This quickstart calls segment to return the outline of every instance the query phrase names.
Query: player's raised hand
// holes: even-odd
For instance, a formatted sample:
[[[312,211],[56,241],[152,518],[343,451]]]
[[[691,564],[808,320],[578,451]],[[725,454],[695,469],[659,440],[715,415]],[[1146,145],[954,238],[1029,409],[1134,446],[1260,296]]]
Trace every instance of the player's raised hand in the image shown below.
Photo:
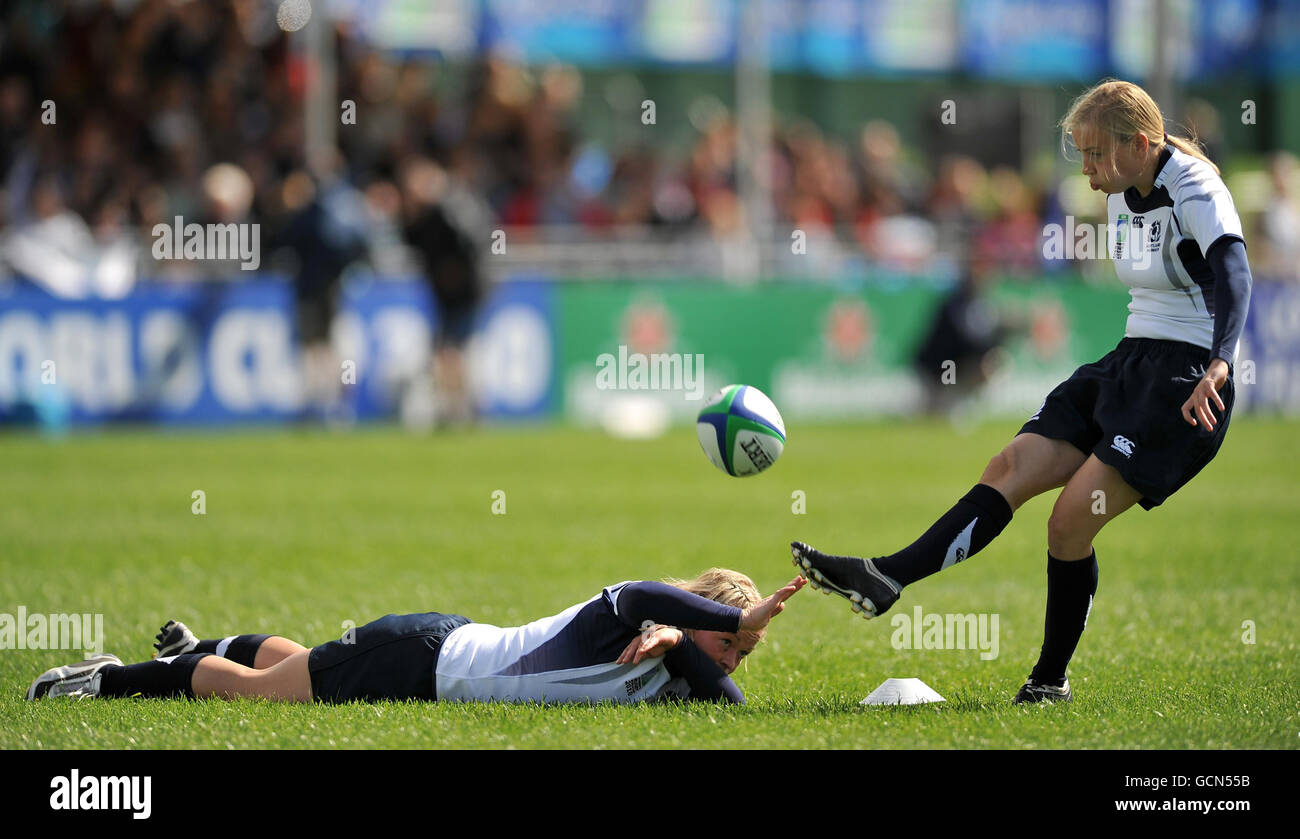
[[[743,610],[740,626],[740,630],[759,631],[765,628],[769,621],[784,610],[786,601],[806,585],[807,580],[801,576],[796,576],[793,580],[756,605]]]

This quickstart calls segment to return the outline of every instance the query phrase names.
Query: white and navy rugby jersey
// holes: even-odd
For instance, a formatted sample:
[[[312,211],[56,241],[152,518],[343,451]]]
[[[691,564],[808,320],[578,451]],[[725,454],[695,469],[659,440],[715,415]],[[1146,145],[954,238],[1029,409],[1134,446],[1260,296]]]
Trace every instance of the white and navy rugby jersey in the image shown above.
[[[1143,198],[1134,187],[1108,197],[1108,220],[1111,233],[1110,254],[1120,279],[1132,290],[1125,336],[1180,341],[1203,347],[1233,363],[1249,293],[1249,273],[1245,266],[1244,244],[1233,250],[1232,270],[1220,269],[1228,277],[1218,280],[1213,266],[1222,264],[1224,246],[1244,242],[1241,223],[1230,195],[1221,179],[1207,163],[1167,145],[1161,153],[1152,192]],[[1220,312],[1216,330],[1216,309],[1232,309]],[[1233,288],[1222,287],[1228,280]]]
[[[518,627],[503,628],[474,622],[452,630],[440,647],[435,676],[437,698],[441,701],[504,701],[562,703],[607,701],[629,703],[674,696],[685,699],[724,699],[743,703],[743,695],[720,667],[686,639],[665,656],[645,659],[637,665],[614,663],[645,621],[686,628],[730,632],[738,630],[741,611],[658,582],[626,582],[605,588],[599,595],[553,616]]]

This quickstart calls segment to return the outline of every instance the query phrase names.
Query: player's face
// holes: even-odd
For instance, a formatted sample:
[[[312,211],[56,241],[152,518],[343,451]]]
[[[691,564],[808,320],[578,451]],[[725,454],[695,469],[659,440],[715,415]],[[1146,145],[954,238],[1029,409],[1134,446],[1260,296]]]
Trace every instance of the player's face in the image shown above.
[[[1088,125],[1079,125],[1073,132],[1074,143],[1081,155],[1082,173],[1089,178],[1090,188],[1109,194],[1120,193],[1135,183],[1142,168],[1143,156],[1135,147],[1135,143],[1119,144],[1108,134]]]
[[[741,661],[751,653],[757,644],[758,636],[751,632],[736,633],[696,630],[693,634],[694,643],[728,675],[735,671]]]

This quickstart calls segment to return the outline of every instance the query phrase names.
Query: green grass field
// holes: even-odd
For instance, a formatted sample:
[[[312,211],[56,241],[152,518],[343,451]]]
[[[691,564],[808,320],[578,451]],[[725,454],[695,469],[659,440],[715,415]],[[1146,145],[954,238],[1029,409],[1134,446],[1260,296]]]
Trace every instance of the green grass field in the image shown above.
[[[693,575],[711,564],[740,568],[768,592],[794,576],[787,545],[794,538],[840,552],[890,552],[911,541],[968,488],[1017,426],[1000,422],[962,433],[943,423],[792,428],[789,449],[772,471],[753,479],[730,479],[709,465],[688,426],[654,442],[625,442],[569,428],[482,430],[419,438],[398,431],[197,433],[115,432],[66,438],[0,437],[0,613],[102,613],[106,649],[129,661],[147,660],[156,628],[169,616],[184,620],[203,637],[267,631],[315,645],[387,612],[448,611],[507,626],[554,613],[619,580]],[[1126,513],[1098,537],[1101,588],[1070,674],[1077,700],[1061,707],[1014,707],[1008,702],[1034,662],[1041,640],[1050,495],[1025,505],[1002,536],[978,557],[909,588],[893,611],[870,623],[851,614],[847,602],[808,590],[794,598],[736,680],[750,699],[746,707],[554,707],[417,704],[291,706],[259,701],[23,701],[25,687],[43,669],[81,657],[70,651],[0,649],[0,748],[350,747],[1129,748],[1295,748],[1300,745],[1299,563],[1300,424],[1240,418],[1215,463],[1161,509]],[[891,617],[924,613],[983,613],[999,617],[998,657],[985,661],[975,649],[893,649]],[[859,700],[889,676],[918,676],[946,697],[947,703],[909,708],[861,708]],[[191,513],[195,490],[205,492],[205,515]],[[805,493],[806,514],[791,512],[794,492]],[[505,515],[491,512],[496,490],[505,492]]]

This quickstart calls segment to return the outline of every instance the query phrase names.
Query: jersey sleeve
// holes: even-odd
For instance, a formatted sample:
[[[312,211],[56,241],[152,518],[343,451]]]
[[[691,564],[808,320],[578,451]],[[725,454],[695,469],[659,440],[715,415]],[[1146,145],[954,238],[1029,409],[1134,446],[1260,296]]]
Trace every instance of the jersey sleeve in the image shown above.
[[[1208,258],[1211,247],[1225,236],[1243,240],[1242,226],[1230,193],[1220,179],[1209,171],[1192,169],[1183,175],[1175,185],[1174,211],[1184,233],[1196,241],[1203,257]]]
[[[624,583],[605,590],[617,618],[630,628],[639,630],[645,621],[688,629],[697,629],[724,632],[735,632],[740,628],[741,612],[739,608],[725,605],[660,582],[644,581]]]
[[[672,676],[685,679],[689,687],[687,699],[702,701],[724,701],[734,704],[745,704],[745,697],[728,675],[687,637],[683,641],[665,655],[665,665]]]
[[[1231,364],[1235,363],[1235,353],[1248,311],[1252,285],[1252,280],[1244,243],[1239,239],[1222,239],[1210,248],[1206,256],[1215,278],[1214,295],[1214,327],[1211,359],[1221,358]]]

